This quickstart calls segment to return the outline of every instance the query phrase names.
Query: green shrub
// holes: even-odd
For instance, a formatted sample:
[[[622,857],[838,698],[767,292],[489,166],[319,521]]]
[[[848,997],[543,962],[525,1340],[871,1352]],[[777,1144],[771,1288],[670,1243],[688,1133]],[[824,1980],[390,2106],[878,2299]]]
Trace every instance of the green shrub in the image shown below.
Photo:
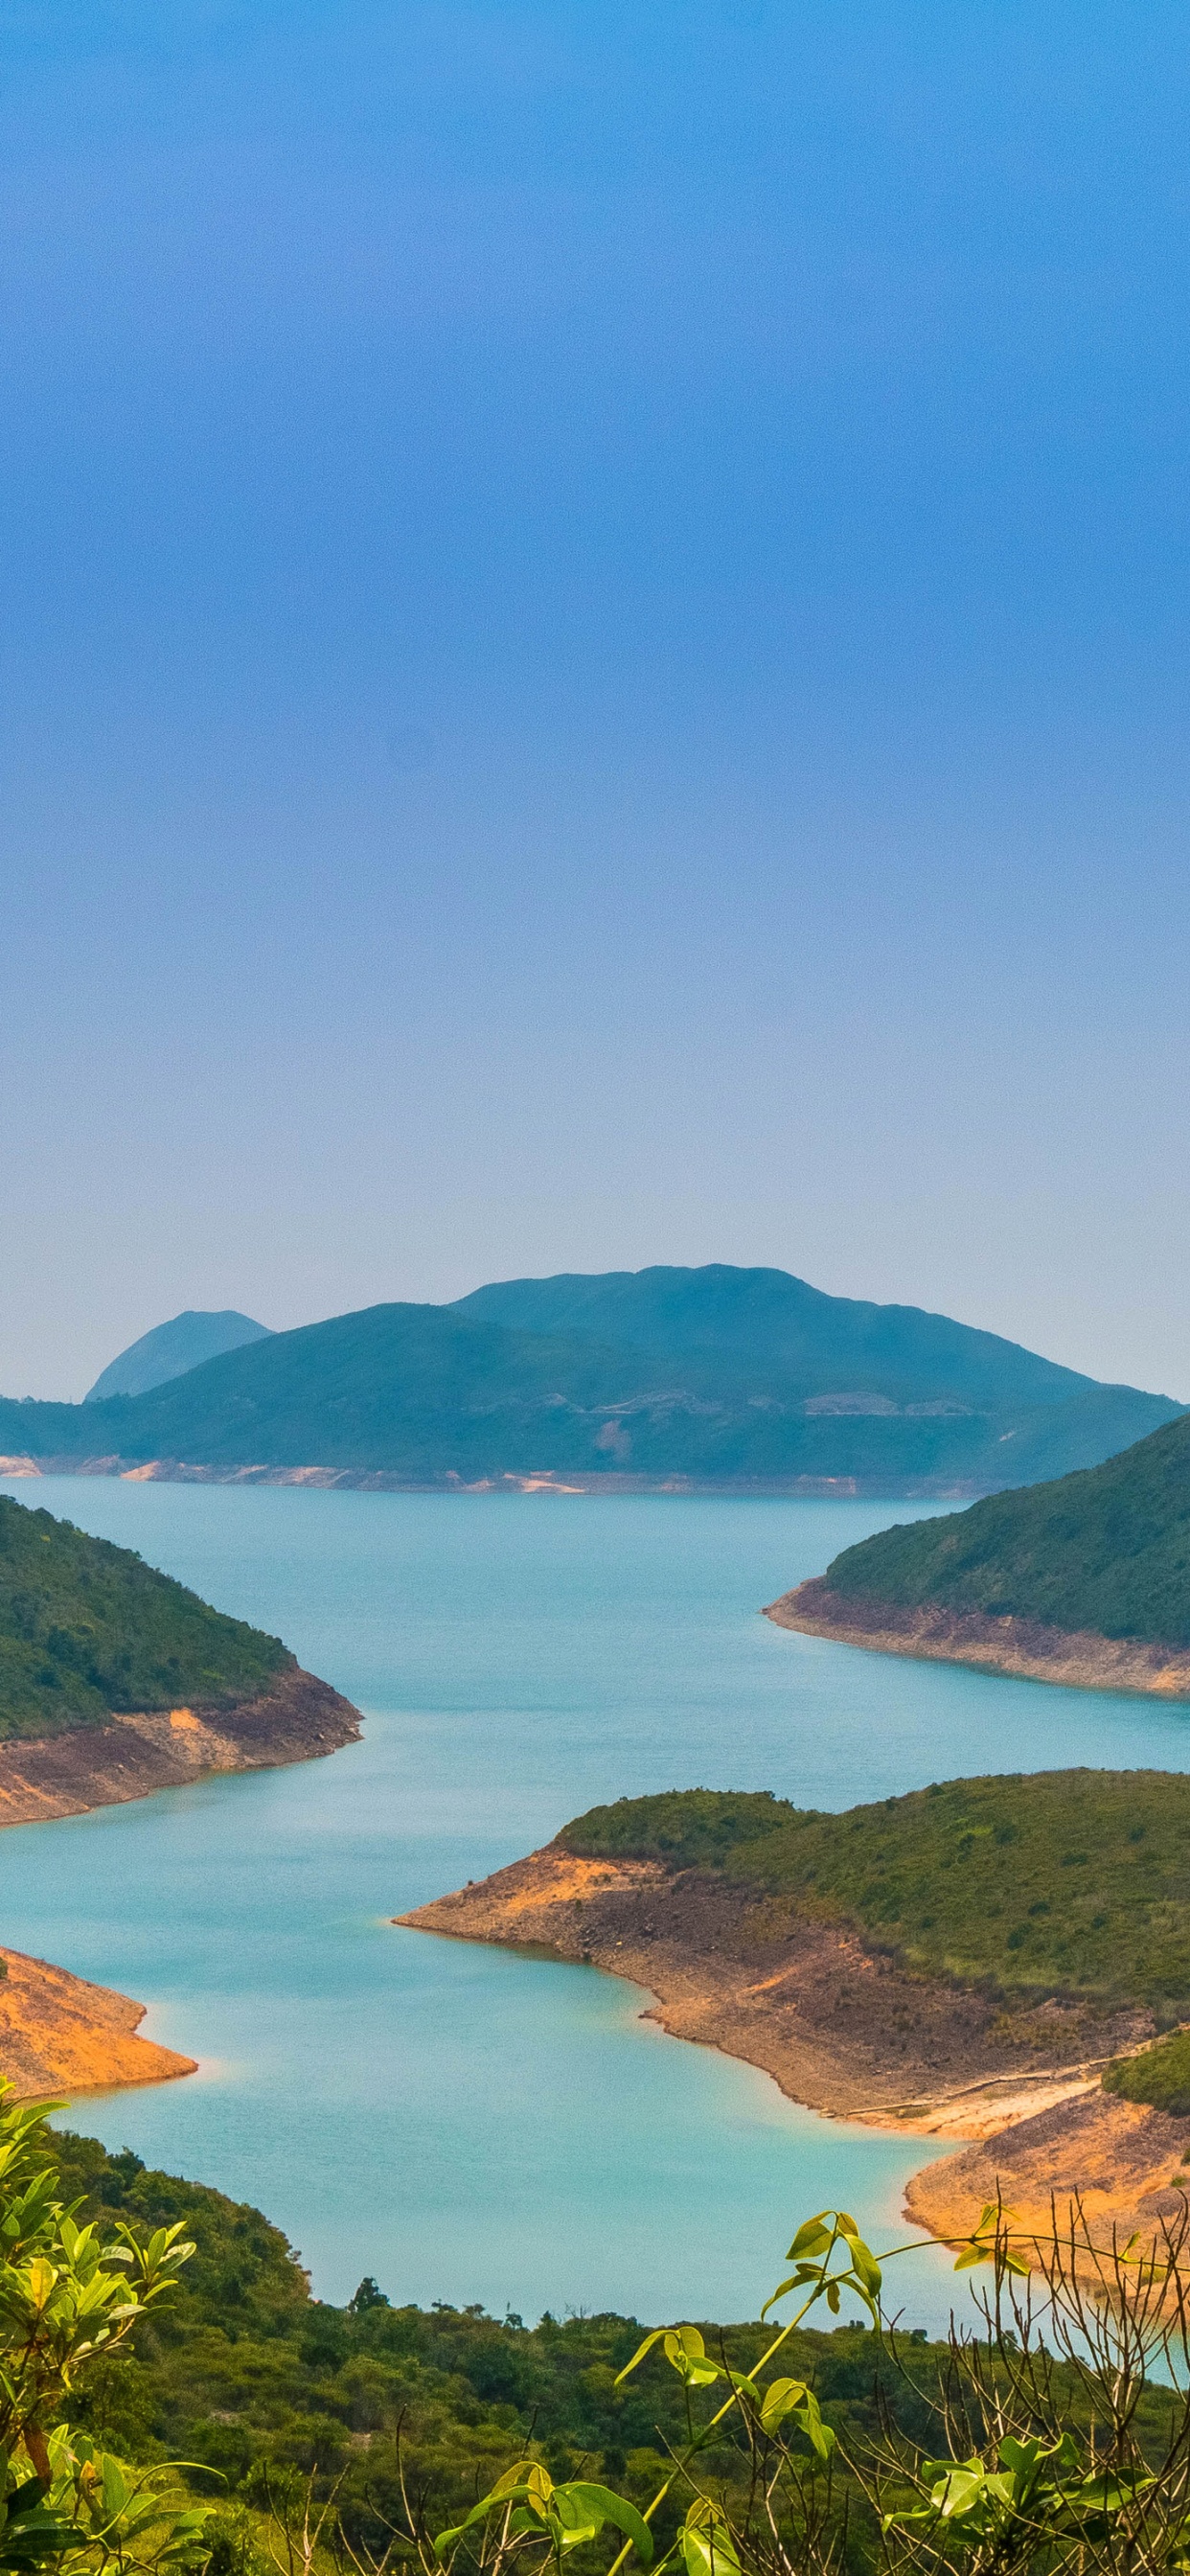
[[[1140,2053],[1115,2061],[1103,2075],[1103,2088],[1128,2100],[1160,2109],[1175,2117],[1190,2117],[1190,2030],[1177,2030]]]

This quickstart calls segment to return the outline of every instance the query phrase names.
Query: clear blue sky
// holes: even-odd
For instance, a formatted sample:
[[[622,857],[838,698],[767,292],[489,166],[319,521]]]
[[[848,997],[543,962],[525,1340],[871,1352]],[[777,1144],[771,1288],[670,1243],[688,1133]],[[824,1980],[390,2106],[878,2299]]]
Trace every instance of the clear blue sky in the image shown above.
[[[711,1259],[780,1263],[835,1291],[915,1301],[1009,1333],[1080,1366],[1190,1395],[1187,971],[1190,66],[1185,6],[768,0],[25,0],[0,14],[0,653],[3,862],[0,1391],[78,1394],[117,1347],[184,1304],[236,1305],[280,1326],[388,1297],[443,1297],[509,1273]]]

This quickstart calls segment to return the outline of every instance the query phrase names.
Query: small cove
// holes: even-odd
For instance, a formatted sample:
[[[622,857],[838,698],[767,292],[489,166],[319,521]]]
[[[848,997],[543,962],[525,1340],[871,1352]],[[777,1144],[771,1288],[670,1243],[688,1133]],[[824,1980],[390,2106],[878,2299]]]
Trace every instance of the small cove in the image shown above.
[[[149,2032],[202,2058],[201,2074],[177,2085],[79,2102],[74,2123],[260,2204],[292,2235],[322,2295],[341,2300],[369,2270],[393,2298],[479,2300],[497,2312],[620,2306],[653,2321],[672,2312],[746,2314],[773,2286],[793,2225],[826,2200],[842,2200],[884,2242],[898,2239],[900,2189],[929,2144],[823,2121],[787,2102],[756,2071],[666,2037],[641,2017],[644,1995],[597,1972],[392,1930],[386,1918],[525,1852],[594,1800],[676,1784],[771,1789],[807,1804],[840,1807],[960,1773],[1091,1764],[1188,1768],[1190,1711],[875,1656],[772,1628],[758,1608],[869,1530],[922,1512],[910,1505],[397,1496],[48,1479],[4,1488],[141,1552],[224,1607],[278,1632],[365,1711],[366,1740],[322,1763],[226,1780],[0,1837],[5,1940],[152,2002]],[[949,2307],[950,2267],[933,2251],[905,2268],[902,2296],[916,2321],[939,2324]]]

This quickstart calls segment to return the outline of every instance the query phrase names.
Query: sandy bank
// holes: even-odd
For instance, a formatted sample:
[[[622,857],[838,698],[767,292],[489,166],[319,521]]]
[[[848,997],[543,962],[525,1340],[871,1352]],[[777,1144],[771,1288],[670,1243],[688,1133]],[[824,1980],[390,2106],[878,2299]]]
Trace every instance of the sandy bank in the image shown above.
[[[79,1727],[48,1737],[0,1743],[0,1826],[24,1824],[133,1800],[206,1774],[286,1765],[324,1755],[359,1737],[361,1720],[352,1705],[327,1684],[296,1667],[284,1674],[270,1692],[229,1712],[187,1707],[162,1712],[115,1716],[105,1725]]]
[[[92,1984],[57,1967],[9,1949],[0,1951],[8,1973],[0,1981],[0,2075],[12,2083],[20,2098],[39,2098],[162,2081],[195,2072],[196,2061],[136,2035],[146,2008],[117,1992]]]
[[[710,2045],[765,2069],[790,2098],[824,2113],[935,2136],[980,2139],[1067,2098],[1095,2080],[1093,2063],[1142,2035],[1132,2014],[1099,2023],[1063,2005],[1007,2014],[986,1998],[910,1977],[847,1930],[792,1919],[788,1910],[709,1872],[667,1872],[659,1863],[584,1861],[555,1846],[396,1920],[403,1926],[456,1938],[549,1948],[562,1959],[588,1962],[645,1986],[655,1998],[650,2015],[672,2034]]]
[[[988,1490],[981,1483],[925,1478],[890,1484],[887,1478],[813,1477],[700,1479],[686,1475],[651,1476],[613,1469],[597,1471],[496,1472],[469,1481],[453,1471],[419,1479],[382,1469],[357,1469],[314,1464],[285,1466],[249,1462],[214,1466],[170,1457],[135,1463],[116,1455],[88,1456],[0,1457],[0,1477],[77,1476],[119,1478],[126,1481],[289,1486],[380,1492],[478,1494],[739,1496],[752,1498],[851,1499],[864,1496],[968,1502]]]
[[[944,2240],[968,2234],[986,2204],[1001,2195],[1022,2227],[1045,2235],[1052,2203],[1080,2193],[1091,2220],[1151,2233],[1159,2216],[1181,2209],[1174,2182],[1190,2144],[1190,2125],[1102,2093],[1102,2063],[1152,2034],[1147,2014],[1102,2016],[1052,2002],[1032,2010],[1005,2010],[988,1998],[910,1977],[847,1931],[793,1919],[788,1908],[707,1872],[668,1872],[659,1862],[583,1860],[556,1845],[396,1920],[401,1926],[456,1938],[549,1949],[562,1960],[585,1961],[647,1987],[655,1998],[649,2014],[674,2035],[715,2047],[768,2071],[789,2097],[822,2113],[965,2144],[914,2177],[905,2195],[909,2216]]]
[[[1022,1619],[953,1613],[940,1608],[908,1608],[834,1594],[821,1577],[805,1583],[766,1607],[764,1615],[782,1627],[882,1652],[927,1659],[956,1661],[1014,1676],[1085,1688],[1190,1698],[1190,1653],[1124,1640],[1110,1640],[1092,1632],[1069,1632]]]
[[[1047,2237],[1054,2203],[1064,2213],[1077,2194],[1094,2240],[1108,2243],[1113,2226],[1124,2236],[1136,2231],[1147,2243],[1165,2218],[1179,2219],[1190,2174],[1182,2160],[1190,2148],[1190,2122],[1106,2093],[1096,2086],[918,2173],[907,2187],[906,2206],[911,2216],[943,2239],[956,2240],[972,2230],[985,2206],[1000,2197],[1019,2229]]]

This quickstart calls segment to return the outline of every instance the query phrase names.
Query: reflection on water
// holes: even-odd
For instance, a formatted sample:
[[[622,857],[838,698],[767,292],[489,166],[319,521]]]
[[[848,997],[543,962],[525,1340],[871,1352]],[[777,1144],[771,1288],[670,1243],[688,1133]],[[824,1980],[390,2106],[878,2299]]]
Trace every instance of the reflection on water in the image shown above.
[[[203,2059],[197,2078],[81,2104],[74,2117],[106,2139],[258,2202],[299,2244],[320,2294],[341,2299],[370,2271],[394,2298],[480,2300],[498,2312],[614,2306],[642,2315],[752,2313],[774,2282],[794,2224],[811,2209],[840,2200],[887,2243],[901,2235],[900,2186],[930,2145],[814,2119],[754,2070],[665,2036],[640,2015],[648,1998],[599,1972],[394,1930],[386,1918],[523,1853],[593,1801],[676,1784],[771,1789],[807,1804],[841,1806],[959,1773],[1088,1763],[1186,1768],[1187,1711],[879,1657],[774,1630],[757,1608],[868,1530],[922,1507],[695,1501],[436,1498],[64,1481],[9,1489],[140,1551],[226,1608],[277,1631],[367,1713],[366,1740],[320,1763],[196,1787],[0,1838],[6,1940],[152,2001],[151,2033]],[[946,2259],[932,2251],[904,2268],[899,2290],[915,2319],[940,2322],[950,2299]]]

